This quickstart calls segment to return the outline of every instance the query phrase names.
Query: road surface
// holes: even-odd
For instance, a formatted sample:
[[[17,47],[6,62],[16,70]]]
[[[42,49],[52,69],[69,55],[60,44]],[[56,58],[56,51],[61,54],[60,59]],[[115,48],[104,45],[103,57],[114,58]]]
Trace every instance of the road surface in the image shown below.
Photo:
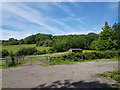
[[[86,62],[78,63],[70,65],[62,65],[46,66],[48,67],[43,66],[39,63],[35,63],[31,65],[30,64],[21,66],[15,68],[3,69],[2,72],[2,87],[5,88],[42,88],[93,88],[110,87],[114,87],[115,81],[113,80],[111,80],[100,78],[94,75],[97,73],[102,73],[106,71],[118,70],[118,62],[116,61],[98,61],[100,62],[93,61],[89,61],[91,62]]]

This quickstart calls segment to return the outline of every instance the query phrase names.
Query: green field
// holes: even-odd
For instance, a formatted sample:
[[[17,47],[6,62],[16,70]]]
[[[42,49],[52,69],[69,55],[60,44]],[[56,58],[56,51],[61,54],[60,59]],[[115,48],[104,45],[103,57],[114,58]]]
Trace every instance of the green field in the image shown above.
[[[41,51],[50,49],[52,47],[46,47],[40,46],[42,47],[36,47],[37,46],[34,44],[24,44],[22,45],[14,45],[2,46],[2,49],[7,49],[9,51],[13,51],[13,53],[17,52],[19,49],[27,47],[35,47],[37,48],[37,50]]]

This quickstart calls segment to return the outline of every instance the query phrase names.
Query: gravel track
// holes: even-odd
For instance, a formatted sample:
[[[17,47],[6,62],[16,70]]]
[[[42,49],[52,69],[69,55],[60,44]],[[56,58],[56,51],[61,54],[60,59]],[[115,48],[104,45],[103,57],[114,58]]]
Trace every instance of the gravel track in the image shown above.
[[[52,88],[56,87],[57,88],[61,87],[62,88],[68,88],[72,87],[79,88],[91,88],[108,87],[114,87],[115,82],[114,80],[110,80],[96,77],[95,74],[98,73],[102,73],[106,71],[118,70],[118,62],[116,61],[98,61],[100,62],[93,61],[89,61],[91,62],[86,62],[78,63],[70,65],[61,65],[47,66],[47,67],[39,65],[42,63],[37,63],[31,64],[33,65],[28,64],[14,68],[4,69],[2,71],[2,87],[5,88],[41,88],[45,88],[47,87]]]

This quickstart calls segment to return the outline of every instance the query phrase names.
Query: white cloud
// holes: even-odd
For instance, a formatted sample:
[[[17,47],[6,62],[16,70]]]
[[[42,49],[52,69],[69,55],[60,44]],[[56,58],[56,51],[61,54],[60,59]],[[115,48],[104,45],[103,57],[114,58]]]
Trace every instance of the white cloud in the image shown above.
[[[58,7],[68,14],[70,16],[75,16],[75,14],[73,14],[72,10],[64,5],[62,4],[61,6],[60,3],[57,3],[56,2],[52,3],[52,4]]]
[[[61,5],[57,3],[51,3],[58,7],[69,15],[69,17],[60,19],[51,18],[46,16],[43,11],[37,10],[32,8],[32,7],[25,5],[27,4],[21,3],[3,3],[3,11],[7,12],[8,14],[8,16],[6,15],[7,16],[3,19],[7,19],[6,20],[3,24],[4,25],[11,27],[15,29],[16,29],[16,31],[4,30],[2,32],[3,37],[0,39],[7,39],[11,37],[18,38],[16,39],[21,39],[29,35],[35,34],[38,33],[43,33],[47,34],[49,31],[49,34],[57,35],[68,34],[86,34],[90,32],[97,31],[98,28],[94,27],[88,30],[87,28],[82,26],[81,23],[85,25],[84,20],[88,17],[77,17],[73,14],[71,16],[71,13],[73,13],[69,8],[65,6]],[[73,21],[77,21],[76,29],[64,22],[67,21]],[[45,6],[40,6],[40,8],[48,10],[52,10],[47,7],[51,8],[49,4],[44,7]],[[10,19],[12,17],[16,17],[16,18],[18,21]],[[35,26],[29,23],[33,23],[36,24]],[[13,13],[13,16],[9,16],[11,15],[9,13]],[[10,22],[7,22],[7,20],[11,20]],[[58,26],[59,24],[60,28],[56,26],[57,24]],[[28,23],[24,23],[27,22],[29,22]],[[64,29],[59,29],[62,28]],[[56,25],[54,25],[55,23]],[[38,6],[39,8],[39,5]],[[21,30],[23,31],[20,31]]]
[[[117,9],[118,7],[118,3],[111,3],[109,6],[109,8],[113,9],[111,8],[115,9],[113,8]]]
[[[66,34],[66,35],[73,34],[77,34],[75,35],[82,34],[87,34],[95,31],[82,31],[80,32],[71,32]]]
[[[41,11],[38,11],[34,9],[31,7],[29,7],[25,5],[22,3],[4,3],[3,6],[3,10],[8,13],[5,16],[6,22],[4,19],[5,23],[4,21],[3,25],[9,26],[17,30],[25,30],[29,32],[30,31],[25,29],[37,30],[36,31],[36,32],[39,31],[37,32],[43,33],[42,29],[43,30],[45,31],[43,32],[50,32],[55,35],[58,35],[65,34],[65,32],[61,30],[60,29],[60,28],[54,26],[50,26],[50,25],[46,23],[50,23],[49,22],[54,24],[54,23],[59,25],[61,27],[65,29],[63,30],[75,31],[75,28],[73,28],[70,26],[64,23],[65,22],[60,20],[47,17],[44,15],[43,15]],[[11,17],[9,13],[13,13],[13,16],[20,20],[19,22],[13,21],[11,19],[11,22],[8,22],[9,19],[7,18],[11,18],[12,14]],[[82,19],[80,18],[76,18],[71,16],[70,19],[72,19],[77,21],[82,22]],[[24,22],[26,20],[26,21],[32,22],[37,24],[37,26],[36,26],[32,25],[34,26],[28,24]],[[70,15],[71,11],[67,10],[68,8],[66,10],[66,13],[67,11]],[[25,20],[22,20],[22,19],[26,19]],[[48,7],[47,6],[45,7],[44,8]],[[21,20],[23,21],[21,22]],[[49,4],[48,6],[49,7]],[[7,15],[9,16],[6,16]]]
[[[65,5],[55,2],[52,3],[52,4],[58,7],[69,15],[68,17],[60,19],[63,21],[73,21],[71,20],[76,21],[80,23],[85,23],[82,21],[86,19],[86,17],[76,17],[76,16],[73,11],[73,9],[70,9],[70,6]],[[72,5],[76,7],[80,7],[80,5],[78,5],[75,3],[71,2]]]
[[[0,40],[8,40],[10,38],[22,39],[30,35],[33,35],[37,33],[41,33],[39,32],[34,30],[30,30],[29,33],[27,30],[23,31],[13,31],[6,29],[0,29],[0,37],[1,35]],[[47,34],[49,33],[43,31],[42,33]]]
[[[60,33],[60,34],[65,32],[62,31],[58,28],[56,28],[46,24],[45,22],[46,22],[44,18],[44,16],[40,15],[42,14],[38,12],[38,11],[26,6],[27,5],[25,5],[21,3],[15,3],[17,4],[11,3],[4,3],[3,6],[3,10],[13,13],[29,21],[37,24],[52,32],[55,33]]]
[[[85,24],[84,20],[88,18],[86,17],[78,17],[74,16],[70,16],[68,17],[60,19],[65,22],[72,21],[76,21],[76,22],[81,24]]]
[[[24,32],[19,31],[21,32],[7,30],[0,30],[0,35],[1,33],[2,37],[0,37],[0,40],[4,40],[2,39],[6,40],[10,38],[14,38],[21,39],[33,33],[29,32],[26,32],[22,31]]]
[[[54,9],[52,7],[51,9],[48,3],[43,3],[41,4],[37,2],[34,3],[35,7],[36,7],[43,10],[48,11],[50,11]]]

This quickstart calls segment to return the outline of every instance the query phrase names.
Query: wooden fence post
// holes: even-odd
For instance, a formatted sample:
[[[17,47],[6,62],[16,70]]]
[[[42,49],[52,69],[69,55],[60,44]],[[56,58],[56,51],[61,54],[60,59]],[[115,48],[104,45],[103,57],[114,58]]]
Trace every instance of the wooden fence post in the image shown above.
[[[48,63],[50,63],[50,56],[48,56]]]
[[[24,62],[24,54],[22,58],[23,60]]]
[[[8,61],[6,56],[6,65],[8,65]]]
[[[31,66],[32,64],[32,56],[31,58]]]

